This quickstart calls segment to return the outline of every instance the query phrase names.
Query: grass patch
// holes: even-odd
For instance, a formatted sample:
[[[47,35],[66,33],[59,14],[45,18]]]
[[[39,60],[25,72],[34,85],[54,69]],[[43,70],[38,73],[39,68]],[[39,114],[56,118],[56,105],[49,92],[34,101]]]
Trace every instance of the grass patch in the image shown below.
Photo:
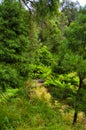
[[[0,103],[0,130],[84,130],[84,129],[81,124],[79,124],[74,128],[72,127],[70,121],[68,124],[69,119],[63,119],[62,115],[59,109],[59,107],[55,108],[53,103],[51,107],[45,100],[41,100],[37,97],[35,95],[34,99],[33,96],[30,100],[26,93],[24,89],[22,89],[17,92],[16,96],[12,97],[5,103]],[[7,93],[10,93],[10,91],[7,91]]]

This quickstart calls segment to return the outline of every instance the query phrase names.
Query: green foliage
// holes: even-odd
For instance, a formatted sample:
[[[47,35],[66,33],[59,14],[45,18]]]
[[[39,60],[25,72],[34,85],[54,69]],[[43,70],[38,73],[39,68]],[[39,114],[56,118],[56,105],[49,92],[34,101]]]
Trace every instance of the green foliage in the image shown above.
[[[79,71],[81,71],[81,70],[84,71],[85,68],[83,68],[85,63],[85,60],[83,61],[83,59],[82,56],[79,56],[79,55],[75,54],[70,51],[64,54],[64,59],[62,60],[62,65],[66,71],[66,72],[70,72],[70,71],[72,72],[72,71],[74,71],[79,73]],[[81,67],[83,63],[83,67]],[[82,68],[84,69],[82,70]],[[82,63],[82,62],[84,62]]]
[[[52,17],[53,15],[57,15],[58,13],[59,1],[55,0],[41,0],[34,2],[35,7],[34,5],[36,13],[39,18],[42,19],[40,18],[44,19],[43,18],[45,19],[47,16]]]
[[[40,48],[39,51],[39,55],[40,63],[41,63],[46,66],[48,66],[52,65],[54,61],[52,53],[49,51],[47,46],[44,46]]]
[[[22,79],[22,77],[20,81],[19,82],[18,76],[19,76],[17,72],[16,68],[14,68],[9,65],[2,64],[1,66],[0,64],[0,76],[1,74],[0,81],[1,81],[0,85],[3,86],[3,89],[7,87],[11,87],[9,86],[14,87],[18,87],[18,81],[19,83]]]
[[[85,92],[84,94],[85,88],[83,83],[83,79],[85,78],[86,69],[85,64],[86,66],[86,60],[85,41],[86,43],[85,35],[86,25],[85,23],[86,17],[85,13],[83,13],[79,12],[75,21],[72,22],[69,27],[66,28],[65,37],[67,38],[67,42],[66,46],[67,46],[66,52],[63,57],[63,61],[62,59],[60,66],[61,64],[65,70],[68,71],[73,71],[77,72],[77,74],[79,78],[78,91],[77,89],[76,96],[75,94],[72,98],[75,100],[73,104],[74,104],[75,111],[74,122],[72,123],[76,123],[78,112],[78,111],[82,110],[80,111],[84,110],[83,102],[84,103],[85,103],[83,99]],[[86,10],[84,7],[84,11],[86,12]],[[83,88],[83,92],[82,90]],[[83,96],[80,96],[81,95]]]
[[[25,88],[22,88],[17,91],[17,88],[16,90],[10,89],[7,90],[7,94],[10,95],[14,95],[14,97],[11,96],[9,100],[3,104],[0,103],[0,129],[3,130],[7,130],[11,129],[13,130],[17,130],[21,129],[22,130],[26,129],[33,130],[48,130],[46,129],[53,130],[63,130],[65,129],[70,130],[68,129],[75,130],[73,129],[79,130],[83,130],[85,128],[81,125],[74,128],[74,129],[70,127],[68,121],[69,121],[69,117],[67,121],[63,120],[62,117],[60,110],[57,107],[56,110],[54,104],[51,105],[53,106],[49,106],[46,101],[40,100],[37,98],[30,98],[30,100],[29,100],[25,91]],[[19,94],[16,94],[17,93]]]
[[[68,24],[67,25],[69,26],[71,22],[75,20],[78,10],[80,7],[80,6],[78,1],[74,2],[70,0],[71,1],[67,0],[62,0],[60,6],[61,11],[64,13],[68,21]]]
[[[4,92],[0,92],[0,104],[6,103],[12,98],[16,96],[19,90],[19,89],[16,88],[16,89],[9,88],[5,91],[7,92],[2,93]]]
[[[29,12],[20,6],[19,2],[16,0],[3,0],[0,6],[0,91],[5,90],[6,88],[6,93],[0,93],[0,129],[3,130],[13,129],[14,130],[22,130],[26,129],[33,130],[37,129],[38,130],[57,130],[72,129],[63,122],[59,109],[56,110],[55,106],[47,104],[47,102],[43,100],[40,100],[34,96],[36,98],[31,98],[30,90],[32,90],[33,83],[31,84],[28,83],[28,87],[25,89],[21,88],[13,90],[7,89],[8,88],[12,87],[17,88],[24,85],[24,83],[28,77],[32,79],[44,79],[45,81],[44,85],[47,87],[46,91],[50,92],[53,99],[61,101],[64,103],[69,105],[69,107],[74,108],[78,111],[82,111],[86,113],[86,105],[83,106],[83,104],[86,104],[85,97],[86,89],[85,79],[86,67],[86,44],[85,46],[86,38],[86,7],[77,12],[77,8],[76,5],[78,4],[67,0],[62,0],[61,13],[58,8],[60,2],[57,0],[39,0],[37,1],[21,0],[27,5],[28,1],[31,3],[30,10],[32,12]],[[81,77],[81,81],[79,80]]]
[[[43,65],[42,64],[37,66],[37,65],[30,64],[32,65],[29,66],[30,70],[30,74],[32,78],[37,79],[44,79],[48,78],[51,74],[52,72],[51,68]]]
[[[43,129],[49,128],[53,127],[53,123],[55,127],[58,121],[58,123],[60,123],[61,115],[57,112],[56,112],[50,107],[48,105],[44,100],[44,102],[36,99],[32,99],[31,103],[28,99],[29,98],[24,97],[24,95],[19,92],[20,93],[15,99],[9,100],[11,101],[7,103],[9,104],[8,106],[5,102],[5,104],[0,106],[0,128],[1,130],[5,129],[8,130],[6,129],[11,129],[15,130],[23,128],[21,129],[25,129],[28,125],[28,129],[32,129],[31,130],[35,128],[36,129],[40,128],[40,130],[43,126]],[[56,115],[56,114],[58,114],[58,119]],[[9,90],[7,93],[10,94]],[[25,92],[23,88],[24,94]],[[51,123],[50,121],[51,119]]]
[[[39,34],[39,38],[43,44],[47,46],[49,51],[52,53],[58,53],[58,47],[62,39],[63,39],[62,34],[58,26],[58,20],[56,16],[53,16],[53,18],[49,18],[45,19],[42,23],[41,21],[39,25],[41,26],[39,26],[40,28],[39,27],[40,31]]]
[[[85,33],[86,27],[85,23],[86,19],[86,17],[84,13],[79,13],[77,17],[76,21],[75,21],[71,23],[69,28],[67,28],[67,30],[66,35],[69,43],[68,44],[68,48],[72,50],[72,52],[79,54],[77,55],[82,55],[85,59],[85,44],[86,38],[85,40],[86,34]]]
[[[56,77],[50,77],[46,80],[44,84],[45,84],[46,88],[47,87],[54,98],[57,99],[64,101],[70,105],[72,105],[73,107],[74,98],[73,98],[77,92],[79,81],[78,77],[75,75],[77,74],[71,73],[70,74],[58,75],[58,77],[54,76]]]
[[[15,87],[19,87],[21,86],[28,75],[27,60],[26,54],[27,54],[28,33],[27,29],[26,22],[23,16],[24,16],[25,12],[24,9],[20,8],[19,3],[14,0],[13,1],[9,0],[4,0],[0,6],[0,41],[0,75],[0,86],[4,89],[8,86]]]
[[[38,78],[43,79],[49,78],[48,77],[51,75],[52,71],[52,67],[54,63],[55,65],[55,59],[51,52],[49,51],[47,46],[43,45],[45,46],[43,46],[36,51],[38,51],[36,55],[32,57],[34,57],[35,58],[33,62],[30,64],[29,65],[29,77],[36,79],[34,78],[38,79],[36,78],[40,79]]]

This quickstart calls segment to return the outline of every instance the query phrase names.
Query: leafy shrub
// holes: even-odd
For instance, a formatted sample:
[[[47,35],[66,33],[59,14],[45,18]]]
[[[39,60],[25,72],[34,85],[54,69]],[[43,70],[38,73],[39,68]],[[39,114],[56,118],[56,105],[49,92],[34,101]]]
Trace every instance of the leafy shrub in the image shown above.
[[[52,72],[51,68],[43,65],[44,64],[38,65],[31,64],[29,67],[31,76],[33,79],[45,79],[49,77],[50,76]]]
[[[47,79],[44,84],[45,84],[45,85],[48,89],[53,97],[56,98],[63,100],[66,100],[68,104],[72,104],[73,106],[73,103],[74,97],[77,91],[78,82],[79,82],[77,77],[76,74],[72,73],[70,74],[66,74],[62,75],[62,74],[57,76],[57,77],[52,76]],[[73,100],[68,100],[71,99]]]
[[[48,66],[52,65],[54,60],[53,57],[52,53],[48,50],[47,46],[42,46],[44,47],[40,48],[39,52],[39,56],[40,62],[41,63],[46,66]]]

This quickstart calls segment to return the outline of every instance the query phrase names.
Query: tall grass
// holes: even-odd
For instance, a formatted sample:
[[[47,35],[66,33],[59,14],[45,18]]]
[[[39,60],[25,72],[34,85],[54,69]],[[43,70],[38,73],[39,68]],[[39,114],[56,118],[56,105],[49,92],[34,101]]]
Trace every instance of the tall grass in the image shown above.
[[[29,99],[24,89],[21,89],[16,95],[15,97],[11,97],[6,103],[0,103],[0,130],[84,130],[81,126],[81,124],[79,127],[73,128],[70,126],[72,124],[68,124],[66,120],[65,122],[62,117],[61,113],[58,108],[56,109],[55,110],[53,106],[49,106],[49,105],[45,100],[41,100],[37,97]]]

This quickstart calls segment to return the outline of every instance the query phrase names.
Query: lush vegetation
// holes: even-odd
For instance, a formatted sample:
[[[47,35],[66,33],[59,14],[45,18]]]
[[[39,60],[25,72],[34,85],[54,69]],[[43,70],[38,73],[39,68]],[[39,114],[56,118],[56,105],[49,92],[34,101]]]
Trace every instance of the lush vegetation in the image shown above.
[[[81,7],[78,2],[73,2],[68,0],[64,0],[60,2],[56,0],[40,0],[36,1],[22,0],[3,0],[0,4],[0,130],[56,130],[85,130],[86,128],[86,72],[86,7]],[[29,5],[27,4],[29,1]]]

